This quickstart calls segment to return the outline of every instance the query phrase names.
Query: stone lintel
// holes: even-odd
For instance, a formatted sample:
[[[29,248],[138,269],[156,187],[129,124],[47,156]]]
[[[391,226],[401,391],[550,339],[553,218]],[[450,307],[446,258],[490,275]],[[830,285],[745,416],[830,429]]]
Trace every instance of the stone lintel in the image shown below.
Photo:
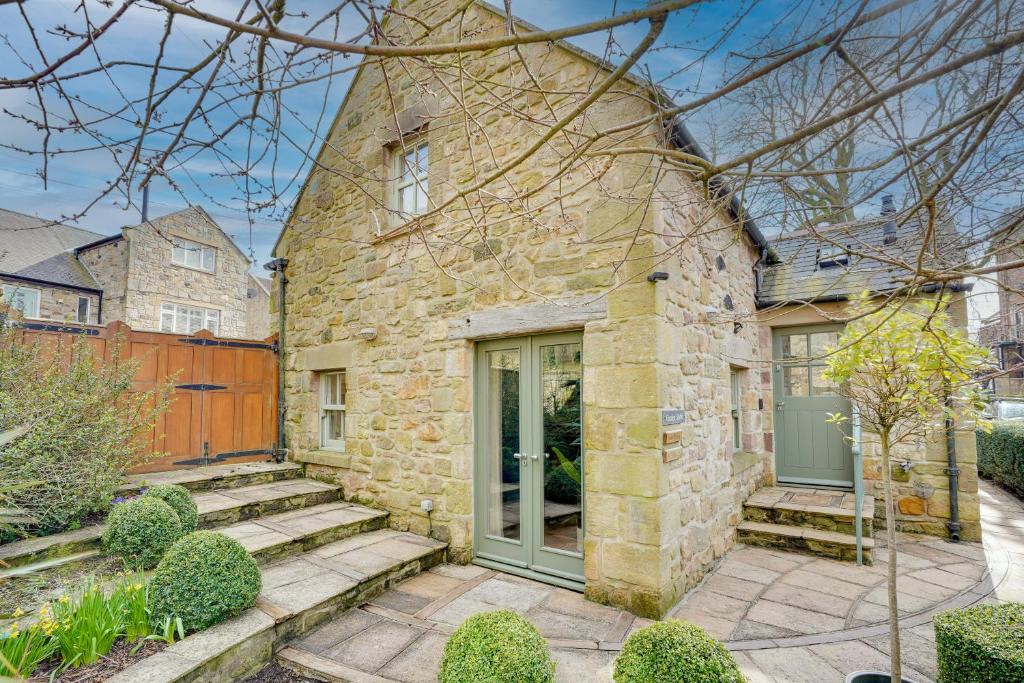
[[[607,315],[607,303],[605,298],[580,297],[549,302],[535,303],[513,307],[492,309],[471,313],[448,320],[448,340],[480,339],[580,329],[588,322],[604,319]]]
[[[301,350],[297,356],[296,370],[310,370],[314,371],[342,369],[352,367],[354,355],[355,342],[345,341],[325,344]]]

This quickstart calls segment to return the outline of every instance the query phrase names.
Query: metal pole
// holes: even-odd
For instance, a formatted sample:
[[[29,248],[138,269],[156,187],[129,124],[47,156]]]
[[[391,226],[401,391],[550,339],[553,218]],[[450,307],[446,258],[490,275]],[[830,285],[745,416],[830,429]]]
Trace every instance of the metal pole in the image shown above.
[[[863,470],[861,440],[861,429],[859,411],[854,406],[852,416],[852,448],[854,463],[855,515],[856,561],[858,565],[863,565],[863,517],[862,513],[864,497]]]

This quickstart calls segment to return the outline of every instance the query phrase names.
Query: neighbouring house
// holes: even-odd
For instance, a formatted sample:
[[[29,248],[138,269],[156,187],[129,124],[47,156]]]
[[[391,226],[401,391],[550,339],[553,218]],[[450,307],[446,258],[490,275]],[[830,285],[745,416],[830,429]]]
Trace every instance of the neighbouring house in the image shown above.
[[[0,281],[4,286],[3,298],[30,319],[95,324],[122,321],[139,331],[160,331],[190,334],[204,328],[221,337],[263,339],[269,334],[269,294],[266,281],[249,273],[250,261],[206,212],[195,207],[122,228],[118,234],[107,236],[9,211],[0,211]]]
[[[768,241],[734,202],[711,201],[684,173],[658,173],[659,164],[643,154],[615,157],[602,172],[602,186],[585,182],[551,202],[551,187],[532,196],[530,219],[499,202],[490,202],[482,234],[462,209],[416,218],[471,183],[482,166],[492,170],[520,153],[540,135],[534,123],[569,112],[576,101],[527,97],[508,110],[485,109],[488,135],[466,137],[462,111],[481,105],[478,91],[460,88],[458,69],[447,84],[409,64],[372,61],[359,69],[275,250],[276,278],[284,277],[283,315],[287,449],[313,475],[341,483],[348,498],[390,510],[392,525],[444,540],[452,557],[583,591],[590,599],[661,617],[741,536],[785,547],[803,542],[805,520],[750,519],[749,502],[777,483],[808,486],[795,491],[771,488],[780,496],[808,496],[829,525],[833,514],[850,524],[849,491],[859,479],[850,446],[823,416],[828,409],[849,409],[820,378],[819,362],[806,353],[834,340],[838,328],[825,315],[865,286],[878,293],[900,288],[898,272],[860,262],[810,232]],[[900,522],[906,529],[945,534],[948,517],[944,439],[908,456],[909,470],[901,472]],[[608,72],[600,60],[564,42],[522,46],[532,77],[553,93],[585,90]],[[459,29],[478,38],[508,32],[504,12],[479,1],[456,23],[456,3],[412,3],[401,8],[422,23],[440,22],[431,39],[455,41]],[[654,114],[658,102],[642,79],[627,78],[595,102],[585,125],[600,129]],[[502,192],[518,196],[556,174],[565,146],[556,138],[535,159],[506,173]],[[963,539],[979,535],[973,444],[957,440],[961,464]],[[856,234],[881,249],[921,246],[911,221],[891,230],[892,215],[865,221]],[[653,125],[628,140],[635,147],[672,146],[695,155],[702,152],[681,122],[666,129]],[[498,88],[509,67],[508,53],[464,54],[464,68]],[[807,528],[807,535],[844,558],[853,540],[833,529]],[[867,447],[862,478],[878,481],[877,457]],[[655,193],[646,205],[629,192]],[[699,246],[689,240],[695,226],[702,226]],[[464,108],[452,99],[465,91]]]
[[[986,320],[979,330],[979,343],[992,348],[1002,373],[993,379],[993,394],[1000,397],[1015,397],[1024,396],[1024,266],[1008,267],[1012,263],[1021,262],[1024,257],[1024,245],[1022,241],[1024,210],[1019,209],[1004,216],[996,231],[991,247],[996,265],[1006,267],[996,273],[998,288],[998,310],[991,320]]]

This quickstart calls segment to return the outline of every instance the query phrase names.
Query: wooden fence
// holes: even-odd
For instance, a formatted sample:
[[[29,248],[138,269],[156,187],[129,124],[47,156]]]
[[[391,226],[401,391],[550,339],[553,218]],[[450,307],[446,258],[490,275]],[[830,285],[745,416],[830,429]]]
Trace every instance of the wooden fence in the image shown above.
[[[136,472],[162,471],[215,463],[263,461],[272,458],[277,438],[277,362],[276,343],[273,337],[260,341],[221,339],[204,330],[192,335],[136,331],[120,321],[101,326],[25,321],[21,325],[26,342],[66,342],[82,336],[98,355],[109,356],[119,338],[124,353],[139,362],[133,385],[134,390],[145,391],[173,377],[174,387],[170,407],[158,420],[147,442],[147,452],[161,454]]]

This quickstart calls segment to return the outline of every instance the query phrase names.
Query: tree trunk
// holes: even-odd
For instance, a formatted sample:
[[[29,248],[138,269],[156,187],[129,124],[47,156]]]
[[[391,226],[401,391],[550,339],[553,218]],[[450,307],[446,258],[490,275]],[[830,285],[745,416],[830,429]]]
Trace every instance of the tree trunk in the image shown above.
[[[880,434],[882,454],[882,469],[886,515],[886,531],[888,555],[888,599],[890,634],[890,665],[891,681],[901,683],[901,652],[897,595],[897,559],[896,536],[896,506],[892,488],[889,434],[886,430]]]

